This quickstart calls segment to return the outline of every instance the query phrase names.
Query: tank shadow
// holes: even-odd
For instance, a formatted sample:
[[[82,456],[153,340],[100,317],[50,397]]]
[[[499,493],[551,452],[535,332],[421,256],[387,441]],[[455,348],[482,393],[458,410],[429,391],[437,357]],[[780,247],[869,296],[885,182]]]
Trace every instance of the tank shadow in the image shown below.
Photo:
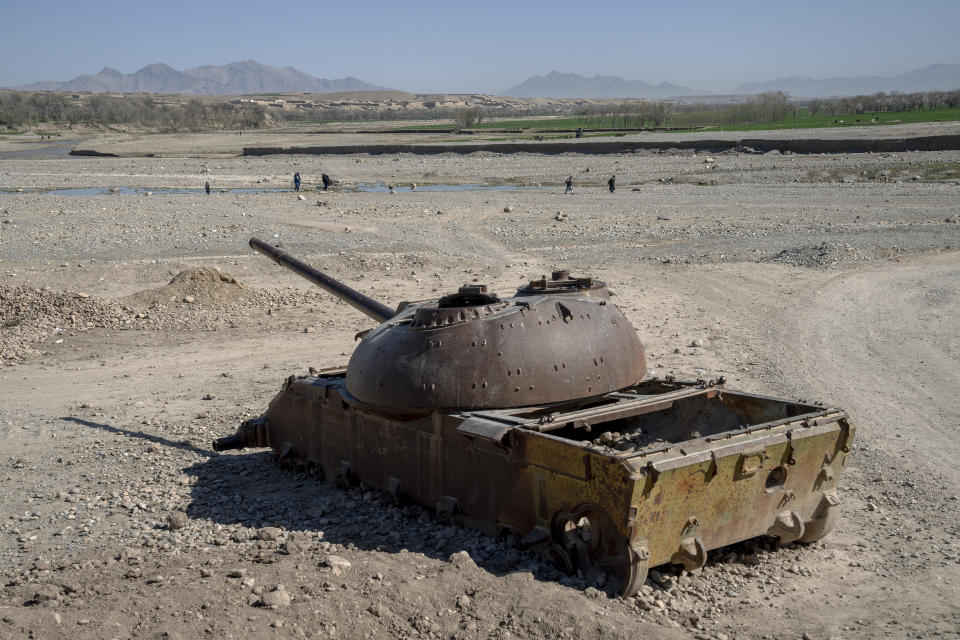
[[[452,555],[466,551],[477,566],[495,576],[528,571],[537,580],[559,581],[573,587],[584,588],[581,579],[563,574],[533,553],[518,549],[511,538],[498,539],[458,524],[441,522],[433,511],[413,504],[395,504],[381,492],[362,486],[344,489],[300,471],[278,468],[270,451],[249,453],[212,453],[208,459],[183,469],[196,481],[191,484],[191,503],[187,512],[191,519],[205,519],[222,526],[221,531],[211,539],[212,544],[241,543],[256,555],[283,549],[283,544],[257,540],[257,530],[264,527],[278,527],[286,531],[286,541],[293,534],[300,534],[313,544],[327,543],[344,547],[395,554],[405,552],[422,554],[433,559],[450,560]]]
[[[450,556],[466,551],[478,568],[498,576],[528,571],[535,580],[557,582],[579,589],[589,586],[582,577],[566,575],[531,552],[519,549],[511,537],[498,539],[458,524],[441,522],[433,511],[417,505],[392,503],[381,492],[361,486],[343,489],[300,471],[278,467],[271,451],[218,452],[161,436],[70,416],[61,419],[84,426],[177,449],[194,458],[195,462],[183,467],[182,472],[190,478],[190,501],[185,511],[192,522],[204,530],[203,542],[212,546],[234,546],[256,562],[270,562],[289,549],[289,542],[294,539],[311,550],[335,553],[326,543],[347,548],[395,554],[409,552],[440,560],[460,560]],[[257,531],[265,527],[277,527],[283,531],[277,541],[258,540]],[[612,595],[616,585],[610,584],[607,588]]]
[[[176,441],[164,437],[133,430],[117,427],[104,423],[95,422],[72,416],[61,417],[62,420],[101,430],[118,435],[146,440],[153,443],[182,450],[189,451],[203,455],[210,455],[212,450],[204,449],[196,446],[188,442]]]

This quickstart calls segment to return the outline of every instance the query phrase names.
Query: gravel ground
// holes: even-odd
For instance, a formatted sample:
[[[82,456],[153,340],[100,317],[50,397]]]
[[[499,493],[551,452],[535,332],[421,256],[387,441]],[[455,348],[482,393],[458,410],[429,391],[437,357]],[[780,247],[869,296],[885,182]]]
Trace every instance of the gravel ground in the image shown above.
[[[180,136],[181,158],[6,158],[0,161],[0,482],[0,637],[128,637],[681,638],[802,638],[956,637],[960,622],[957,446],[960,283],[960,152],[812,155],[651,153],[606,156],[518,154],[192,158],[203,137]],[[367,319],[247,248],[251,235],[266,238],[385,303],[432,297],[474,281],[506,293],[525,280],[562,266],[606,280],[647,346],[651,371],[686,378],[726,376],[730,388],[828,403],[849,410],[858,428],[854,456],[842,483],[843,515],[835,531],[819,544],[776,548],[764,539],[712,552],[706,568],[693,574],[661,566],[635,598],[623,599],[562,573],[503,541],[442,523],[419,507],[394,507],[363,487],[345,492],[277,468],[263,451],[213,453],[209,443],[262,411],[288,374],[344,363]],[[517,191],[358,193],[352,184],[372,182],[541,186]],[[155,190],[152,195],[56,196],[48,189],[117,186]],[[219,188],[285,188],[296,170],[309,190],[225,195]],[[215,193],[164,194],[156,190],[200,187],[209,179]],[[326,194],[313,188],[324,171],[342,183]],[[573,174],[576,193],[564,196],[562,180]],[[610,174],[617,174],[617,192],[605,191]]]

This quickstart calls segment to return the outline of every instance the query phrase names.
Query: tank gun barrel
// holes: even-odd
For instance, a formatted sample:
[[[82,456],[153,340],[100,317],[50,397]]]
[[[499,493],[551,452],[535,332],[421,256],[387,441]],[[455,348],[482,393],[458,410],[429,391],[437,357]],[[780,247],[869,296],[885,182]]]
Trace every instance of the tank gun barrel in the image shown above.
[[[365,295],[278,249],[256,238],[251,238],[249,244],[254,250],[272,259],[278,264],[287,268],[345,302],[366,315],[381,323],[394,316],[396,312],[391,308]]]

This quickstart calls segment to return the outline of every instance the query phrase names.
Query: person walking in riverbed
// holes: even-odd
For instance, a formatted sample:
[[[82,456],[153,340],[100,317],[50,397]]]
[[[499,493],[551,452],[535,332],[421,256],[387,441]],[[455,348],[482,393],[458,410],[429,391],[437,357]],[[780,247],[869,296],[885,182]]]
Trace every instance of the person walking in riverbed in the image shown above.
[[[300,190],[301,180],[299,172],[295,172],[294,177],[294,181],[295,191],[299,191]]]
[[[206,181],[205,185],[205,189],[206,195],[210,195],[211,191],[211,189],[209,181]]]
[[[608,181],[608,186],[611,193],[615,192],[615,175],[612,175]]]
[[[327,191],[332,182],[331,178],[327,174],[323,173],[321,178],[323,185],[323,191]]]
[[[566,189],[565,190],[565,194],[568,194],[573,192],[573,184],[572,175],[565,180]]]

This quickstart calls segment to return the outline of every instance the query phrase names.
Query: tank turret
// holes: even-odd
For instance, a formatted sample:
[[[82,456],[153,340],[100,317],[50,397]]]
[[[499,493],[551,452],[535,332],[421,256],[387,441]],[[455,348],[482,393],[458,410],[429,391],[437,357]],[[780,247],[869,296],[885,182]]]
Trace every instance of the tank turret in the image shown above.
[[[401,304],[397,312],[259,240],[251,239],[250,245],[381,323],[363,335],[349,362],[346,375],[346,390],[362,404],[393,410],[470,410],[544,405],[594,397],[638,383],[646,374],[645,353],[634,329],[618,307],[612,303],[605,283],[585,277],[573,278],[564,270],[519,287],[511,297],[501,298],[482,285],[469,285],[436,300]]]

